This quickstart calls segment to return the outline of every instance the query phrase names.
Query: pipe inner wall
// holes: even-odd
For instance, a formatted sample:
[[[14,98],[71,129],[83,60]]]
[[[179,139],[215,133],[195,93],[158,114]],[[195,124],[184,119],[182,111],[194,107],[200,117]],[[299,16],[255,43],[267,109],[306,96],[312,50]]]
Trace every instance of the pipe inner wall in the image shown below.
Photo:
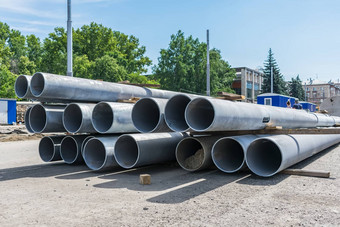
[[[92,117],[92,122],[93,126],[97,132],[102,133],[104,133],[108,131],[111,127],[113,123],[114,115],[112,109],[109,104],[103,102],[96,105],[93,110]]]
[[[202,131],[208,128],[213,124],[214,120],[215,112],[214,108],[211,103],[207,100],[205,99],[198,98],[193,100],[192,100],[189,105],[187,105],[185,112],[185,118],[186,122],[193,130],[198,131]]]
[[[282,154],[280,149],[278,145],[274,141],[264,138],[262,139],[258,139],[252,142],[248,148],[246,156],[247,164],[251,171],[255,173],[260,176],[271,176],[276,173],[279,169],[281,165],[282,161]]]
[[[139,154],[139,149],[137,143],[134,138],[128,135],[126,135],[119,138],[115,146],[115,157],[117,162],[121,167],[126,168],[131,168],[135,165],[138,160]]]
[[[191,98],[185,95],[177,95],[168,100],[165,109],[165,120],[169,128],[173,130],[173,131],[182,132],[186,131],[190,128],[185,120],[185,110],[188,104],[191,100]]]
[[[29,114],[29,121],[31,128],[34,132],[42,132],[46,128],[47,122],[47,118],[45,108],[41,105],[38,104],[38,105],[33,106]]]
[[[24,98],[28,93],[30,88],[29,87],[29,83],[26,77],[27,76],[21,75],[16,79],[15,84],[15,94],[20,98]]]
[[[155,130],[153,129],[156,129],[160,122],[161,118],[161,113],[157,103],[154,100],[145,98],[140,100],[134,105],[132,112],[132,121],[136,129],[140,132],[151,132]]]
[[[215,143],[212,150],[212,157],[213,161],[217,168],[224,172],[228,173],[232,173],[237,171],[243,167],[245,160],[245,152],[239,142],[231,138],[222,138]]]
[[[45,88],[45,80],[42,74],[40,73],[35,73],[31,80],[30,86],[31,92],[35,97],[40,97]]]
[[[39,147],[39,154],[41,159],[45,162],[49,162],[52,160],[55,155],[55,147],[53,141],[50,137],[44,137],[40,140]]]
[[[178,145],[176,151],[176,157],[177,161],[182,168],[188,171],[194,171],[200,168],[202,165],[204,161],[204,149],[201,143],[197,140],[193,138],[186,138],[188,139],[183,139]]]
[[[76,140],[70,136],[67,136],[62,140],[60,150],[61,148],[61,156],[64,161],[69,164],[73,164],[77,159],[78,155],[78,145]]]
[[[26,110],[24,118],[25,126],[28,131],[28,132],[33,133],[34,133],[34,132],[31,127],[29,119],[29,115],[32,108],[33,107],[30,107]]]
[[[106,160],[106,149],[103,143],[99,140],[95,138],[90,138],[85,145],[83,154],[86,164],[90,169],[94,170],[98,170],[102,169],[105,164]]]
[[[63,115],[63,123],[66,130],[71,133],[76,133],[81,128],[83,121],[83,117],[82,112],[79,106],[75,104],[69,104],[65,109]]]

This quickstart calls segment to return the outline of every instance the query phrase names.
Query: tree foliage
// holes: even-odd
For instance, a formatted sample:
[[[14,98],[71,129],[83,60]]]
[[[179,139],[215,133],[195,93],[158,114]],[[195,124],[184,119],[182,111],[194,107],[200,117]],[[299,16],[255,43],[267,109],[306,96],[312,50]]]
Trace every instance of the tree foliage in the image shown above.
[[[161,88],[176,91],[182,91],[200,94],[205,94],[206,88],[206,44],[199,41],[197,38],[195,39],[191,36],[185,37],[183,31],[178,31],[177,34],[172,35],[171,38],[168,49],[162,49],[160,52],[160,57],[158,58],[159,64],[152,69],[156,78],[160,80]],[[219,91],[227,91],[232,92],[230,86],[232,81],[236,75],[234,70],[231,69],[229,64],[221,58],[220,50],[212,49],[210,52],[210,62],[211,68],[210,72],[211,80],[211,93],[215,94]]]
[[[291,78],[291,81],[289,83],[289,94],[290,96],[298,98],[300,101],[305,100],[305,93],[302,85],[302,81],[300,79],[298,74],[296,78]]]
[[[268,57],[264,64],[264,73],[262,89],[263,93],[267,93],[271,92],[271,68],[273,68],[273,92],[279,94],[288,95],[287,89],[286,87],[286,83],[283,78],[283,76],[280,72],[280,70],[276,61],[273,55],[274,55],[270,47],[268,54]]]

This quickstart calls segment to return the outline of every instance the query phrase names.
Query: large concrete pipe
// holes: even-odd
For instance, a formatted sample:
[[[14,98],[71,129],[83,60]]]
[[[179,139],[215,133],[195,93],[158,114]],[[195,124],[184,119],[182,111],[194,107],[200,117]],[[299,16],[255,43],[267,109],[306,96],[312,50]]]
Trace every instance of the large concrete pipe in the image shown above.
[[[186,107],[191,100],[195,97],[199,97],[194,95],[179,94],[170,98],[166,104],[164,114],[164,116],[166,123],[171,130],[178,132],[183,132],[191,130],[185,120],[185,111]]]
[[[35,133],[50,132],[66,132],[66,130],[63,125],[62,121],[62,117],[65,106],[50,105],[46,105],[38,104],[34,106],[33,106],[29,114],[29,120],[31,128]]]
[[[90,169],[95,170],[104,170],[112,168],[119,166],[116,161],[115,157],[114,156],[114,149],[118,136],[112,136],[110,137],[98,137],[89,139],[86,143],[84,147],[83,156],[86,164]]]
[[[243,130],[253,130],[262,129],[269,125],[272,126],[281,126],[285,128],[316,127],[317,123],[317,119],[315,115],[307,113],[308,112],[292,109],[268,106],[239,102],[234,102],[223,100],[203,98],[194,98],[188,105],[185,112],[185,118],[190,128],[196,131],[220,131]]]
[[[340,124],[340,117],[336,116],[330,116],[334,119],[335,125],[339,126]]]
[[[41,139],[39,145],[39,154],[41,159],[45,162],[57,161],[62,159],[60,153],[60,146],[61,142],[64,137],[65,136],[46,136]]]
[[[146,97],[169,98],[178,93],[176,92],[154,89],[149,89],[136,86],[100,81],[87,79],[74,77],[69,77],[39,72],[34,74],[30,84],[31,93],[38,99],[55,99],[62,100],[85,101],[89,102],[112,101],[116,101],[120,99],[129,99],[135,97]]]
[[[171,130],[165,122],[164,115],[164,109],[166,104],[168,100],[166,99],[151,98],[147,97],[148,98],[143,98],[138,101],[134,106],[132,110],[132,121],[135,128],[140,132],[146,133],[157,132],[170,132]]]
[[[213,146],[212,151],[212,159],[216,167],[222,171],[228,173],[232,173],[236,172],[245,167],[245,154],[248,147],[251,142],[255,140],[259,136],[253,135],[244,135],[240,136],[225,137],[218,140],[216,142]]]
[[[34,98],[30,90],[30,82],[32,78],[32,76],[25,75],[21,75],[19,76],[18,76],[15,82],[14,89],[15,87],[15,93],[18,98],[26,99],[30,99]]]
[[[92,125],[91,119],[92,115],[92,112],[95,106],[95,104],[76,103],[72,103],[68,105],[67,106],[63,113],[63,124],[66,130],[71,133],[95,133],[96,131]]]
[[[331,117],[328,115],[316,113],[312,113],[316,116],[317,120],[317,127],[321,127],[322,126],[326,127],[330,127],[335,125],[335,119],[332,117]]]
[[[209,167],[213,165],[211,154],[211,150],[214,144],[217,140],[222,138],[217,136],[200,136],[198,137],[188,137],[181,140],[178,144],[176,148],[176,157],[177,161],[182,168],[188,171],[193,171],[202,170]]]
[[[25,126],[28,132],[30,133],[34,133],[34,132],[31,127],[29,119],[29,115],[32,108],[33,107],[30,107],[26,110],[24,118]]]
[[[145,165],[154,164],[175,160],[175,154],[176,146],[181,139],[188,135],[184,133],[172,132],[174,133],[159,133],[137,134],[126,134],[119,137],[116,143],[114,150],[115,155],[117,163],[122,167],[127,169]]]
[[[85,135],[77,135],[73,136],[65,136],[61,142],[60,149],[61,156],[64,161],[68,164],[84,163],[83,162],[83,157],[81,151],[83,141],[88,137]]]
[[[132,122],[131,115],[133,104],[126,103],[108,102],[99,102],[94,108],[92,114],[92,123],[96,131],[100,133],[118,133],[137,132],[137,131]]]
[[[93,138],[95,138],[95,136],[91,135],[89,136],[87,136],[83,141],[81,145],[81,153],[83,156],[84,149],[87,142],[88,141]]]
[[[283,170],[335,144],[340,142],[340,135],[336,134],[312,135],[297,135],[276,135],[255,139],[249,146],[246,153],[246,162],[249,169],[257,175],[264,177],[270,177]]]

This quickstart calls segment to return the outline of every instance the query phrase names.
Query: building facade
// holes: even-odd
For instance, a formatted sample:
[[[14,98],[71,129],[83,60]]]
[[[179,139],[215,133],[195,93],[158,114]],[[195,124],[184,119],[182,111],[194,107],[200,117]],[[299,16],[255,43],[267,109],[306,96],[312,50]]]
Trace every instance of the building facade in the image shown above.
[[[340,95],[340,83],[335,83],[330,82],[326,83],[313,83],[309,84],[305,83],[306,84],[302,86],[305,92],[307,102],[311,102],[316,104],[319,105],[326,99],[331,97],[334,96]]]
[[[255,103],[256,103],[256,99],[257,97],[261,92],[264,74],[263,73],[256,70],[245,67],[237,67],[233,69],[237,70],[236,71],[236,77],[232,84],[232,88],[234,89],[237,94],[245,96],[246,100],[244,101],[249,101]]]

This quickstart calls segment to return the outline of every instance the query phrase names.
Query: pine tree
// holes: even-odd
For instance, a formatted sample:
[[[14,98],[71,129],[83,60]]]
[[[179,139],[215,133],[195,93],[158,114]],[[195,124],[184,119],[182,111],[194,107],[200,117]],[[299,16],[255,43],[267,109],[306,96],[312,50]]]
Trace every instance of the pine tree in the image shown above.
[[[301,78],[300,80],[299,76],[298,74],[296,78],[292,78],[290,82],[289,83],[289,95],[293,97],[298,98],[300,101],[305,100],[304,88],[303,90],[303,88]]]
[[[263,78],[262,92],[265,93],[270,93],[271,91],[271,68],[273,68],[273,92],[279,94],[288,95],[287,89],[286,87],[286,83],[284,80],[277,63],[273,56],[274,55],[270,47],[268,54],[268,58],[264,63],[264,74],[265,74]]]

